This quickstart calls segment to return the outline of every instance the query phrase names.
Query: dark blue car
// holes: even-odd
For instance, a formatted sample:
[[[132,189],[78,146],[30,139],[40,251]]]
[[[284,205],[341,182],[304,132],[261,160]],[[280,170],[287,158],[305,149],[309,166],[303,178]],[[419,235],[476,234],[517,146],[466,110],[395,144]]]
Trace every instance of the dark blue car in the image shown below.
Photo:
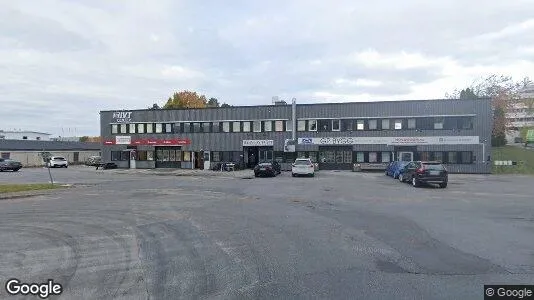
[[[388,176],[390,176],[396,179],[402,171],[404,168],[409,162],[405,161],[393,161],[395,162],[391,162],[387,167],[385,173]]]

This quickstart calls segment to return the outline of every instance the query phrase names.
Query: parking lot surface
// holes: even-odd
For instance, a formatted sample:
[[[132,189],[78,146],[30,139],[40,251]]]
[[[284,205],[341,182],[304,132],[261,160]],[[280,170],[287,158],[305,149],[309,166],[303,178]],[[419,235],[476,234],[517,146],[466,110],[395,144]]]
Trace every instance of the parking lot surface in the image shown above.
[[[532,193],[532,176],[451,175],[448,188],[415,188],[379,173],[363,173],[319,171],[314,178],[293,177],[286,173],[274,178],[179,177],[98,172],[91,168],[52,169],[56,182],[76,184],[71,188],[36,197],[0,200],[0,277],[3,287],[8,278],[18,278],[25,282],[44,282],[50,278],[64,286],[63,299],[166,299],[189,298],[228,299],[316,298],[325,299],[483,299],[483,284],[532,284],[534,277],[534,199]],[[0,182],[47,182],[48,171],[44,169],[24,169],[18,173],[0,172]],[[0,297],[7,298],[6,291],[1,290]]]

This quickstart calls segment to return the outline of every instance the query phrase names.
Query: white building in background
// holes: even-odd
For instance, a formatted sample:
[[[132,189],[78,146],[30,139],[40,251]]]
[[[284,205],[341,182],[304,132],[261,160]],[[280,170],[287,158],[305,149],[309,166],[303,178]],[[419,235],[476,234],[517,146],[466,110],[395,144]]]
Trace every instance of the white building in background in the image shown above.
[[[519,102],[513,105],[511,109],[506,113],[506,117],[509,121],[507,137],[508,143],[513,143],[515,138],[519,137],[521,128],[526,127],[534,127],[534,106],[530,110],[526,103]],[[523,89],[520,93],[522,99],[534,99],[534,84]]]
[[[29,131],[8,131],[0,130],[0,140],[4,139],[5,140],[38,140],[49,141],[50,139],[51,134],[41,132]]]

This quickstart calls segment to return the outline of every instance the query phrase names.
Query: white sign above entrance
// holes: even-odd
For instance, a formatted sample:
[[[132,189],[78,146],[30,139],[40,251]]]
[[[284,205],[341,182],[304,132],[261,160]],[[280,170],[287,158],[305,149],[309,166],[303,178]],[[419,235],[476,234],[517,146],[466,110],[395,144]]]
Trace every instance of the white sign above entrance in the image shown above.
[[[118,144],[129,145],[131,144],[131,136],[116,136],[115,139],[115,144],[120,145]]]
[[[327,145],[344,145],[367,144],[405,145],[442,145],[475,144],[479,144],[479,136],[428,136],[426,137],[339,137],[317,138],[298,138],[298,144]]]
[[[273,146],[274,144],[274,140],[243,140],[242,145],[245,146]]]

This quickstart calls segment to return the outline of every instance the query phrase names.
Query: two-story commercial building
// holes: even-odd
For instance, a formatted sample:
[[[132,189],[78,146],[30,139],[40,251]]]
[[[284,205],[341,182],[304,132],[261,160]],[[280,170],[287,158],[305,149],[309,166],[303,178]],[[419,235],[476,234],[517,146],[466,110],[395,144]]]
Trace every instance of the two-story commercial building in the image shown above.
[[[303,104],[291,104],[194,109],[124,110],[100,112],[103,160],[115,162],[120,168],[196,168],[207,169],[220,162],[232,162],[251,167],[260,161],[277,159],[286,170],[296,157],[308,157],[319,164],[320,169],[352,169],[356,164],[367,165],[384,165],[393,160],[438,160],[443,162],[451,172],[472,173],[490,173],[492,117],[491,101],[487,99],[470,100],[432,100]]]

